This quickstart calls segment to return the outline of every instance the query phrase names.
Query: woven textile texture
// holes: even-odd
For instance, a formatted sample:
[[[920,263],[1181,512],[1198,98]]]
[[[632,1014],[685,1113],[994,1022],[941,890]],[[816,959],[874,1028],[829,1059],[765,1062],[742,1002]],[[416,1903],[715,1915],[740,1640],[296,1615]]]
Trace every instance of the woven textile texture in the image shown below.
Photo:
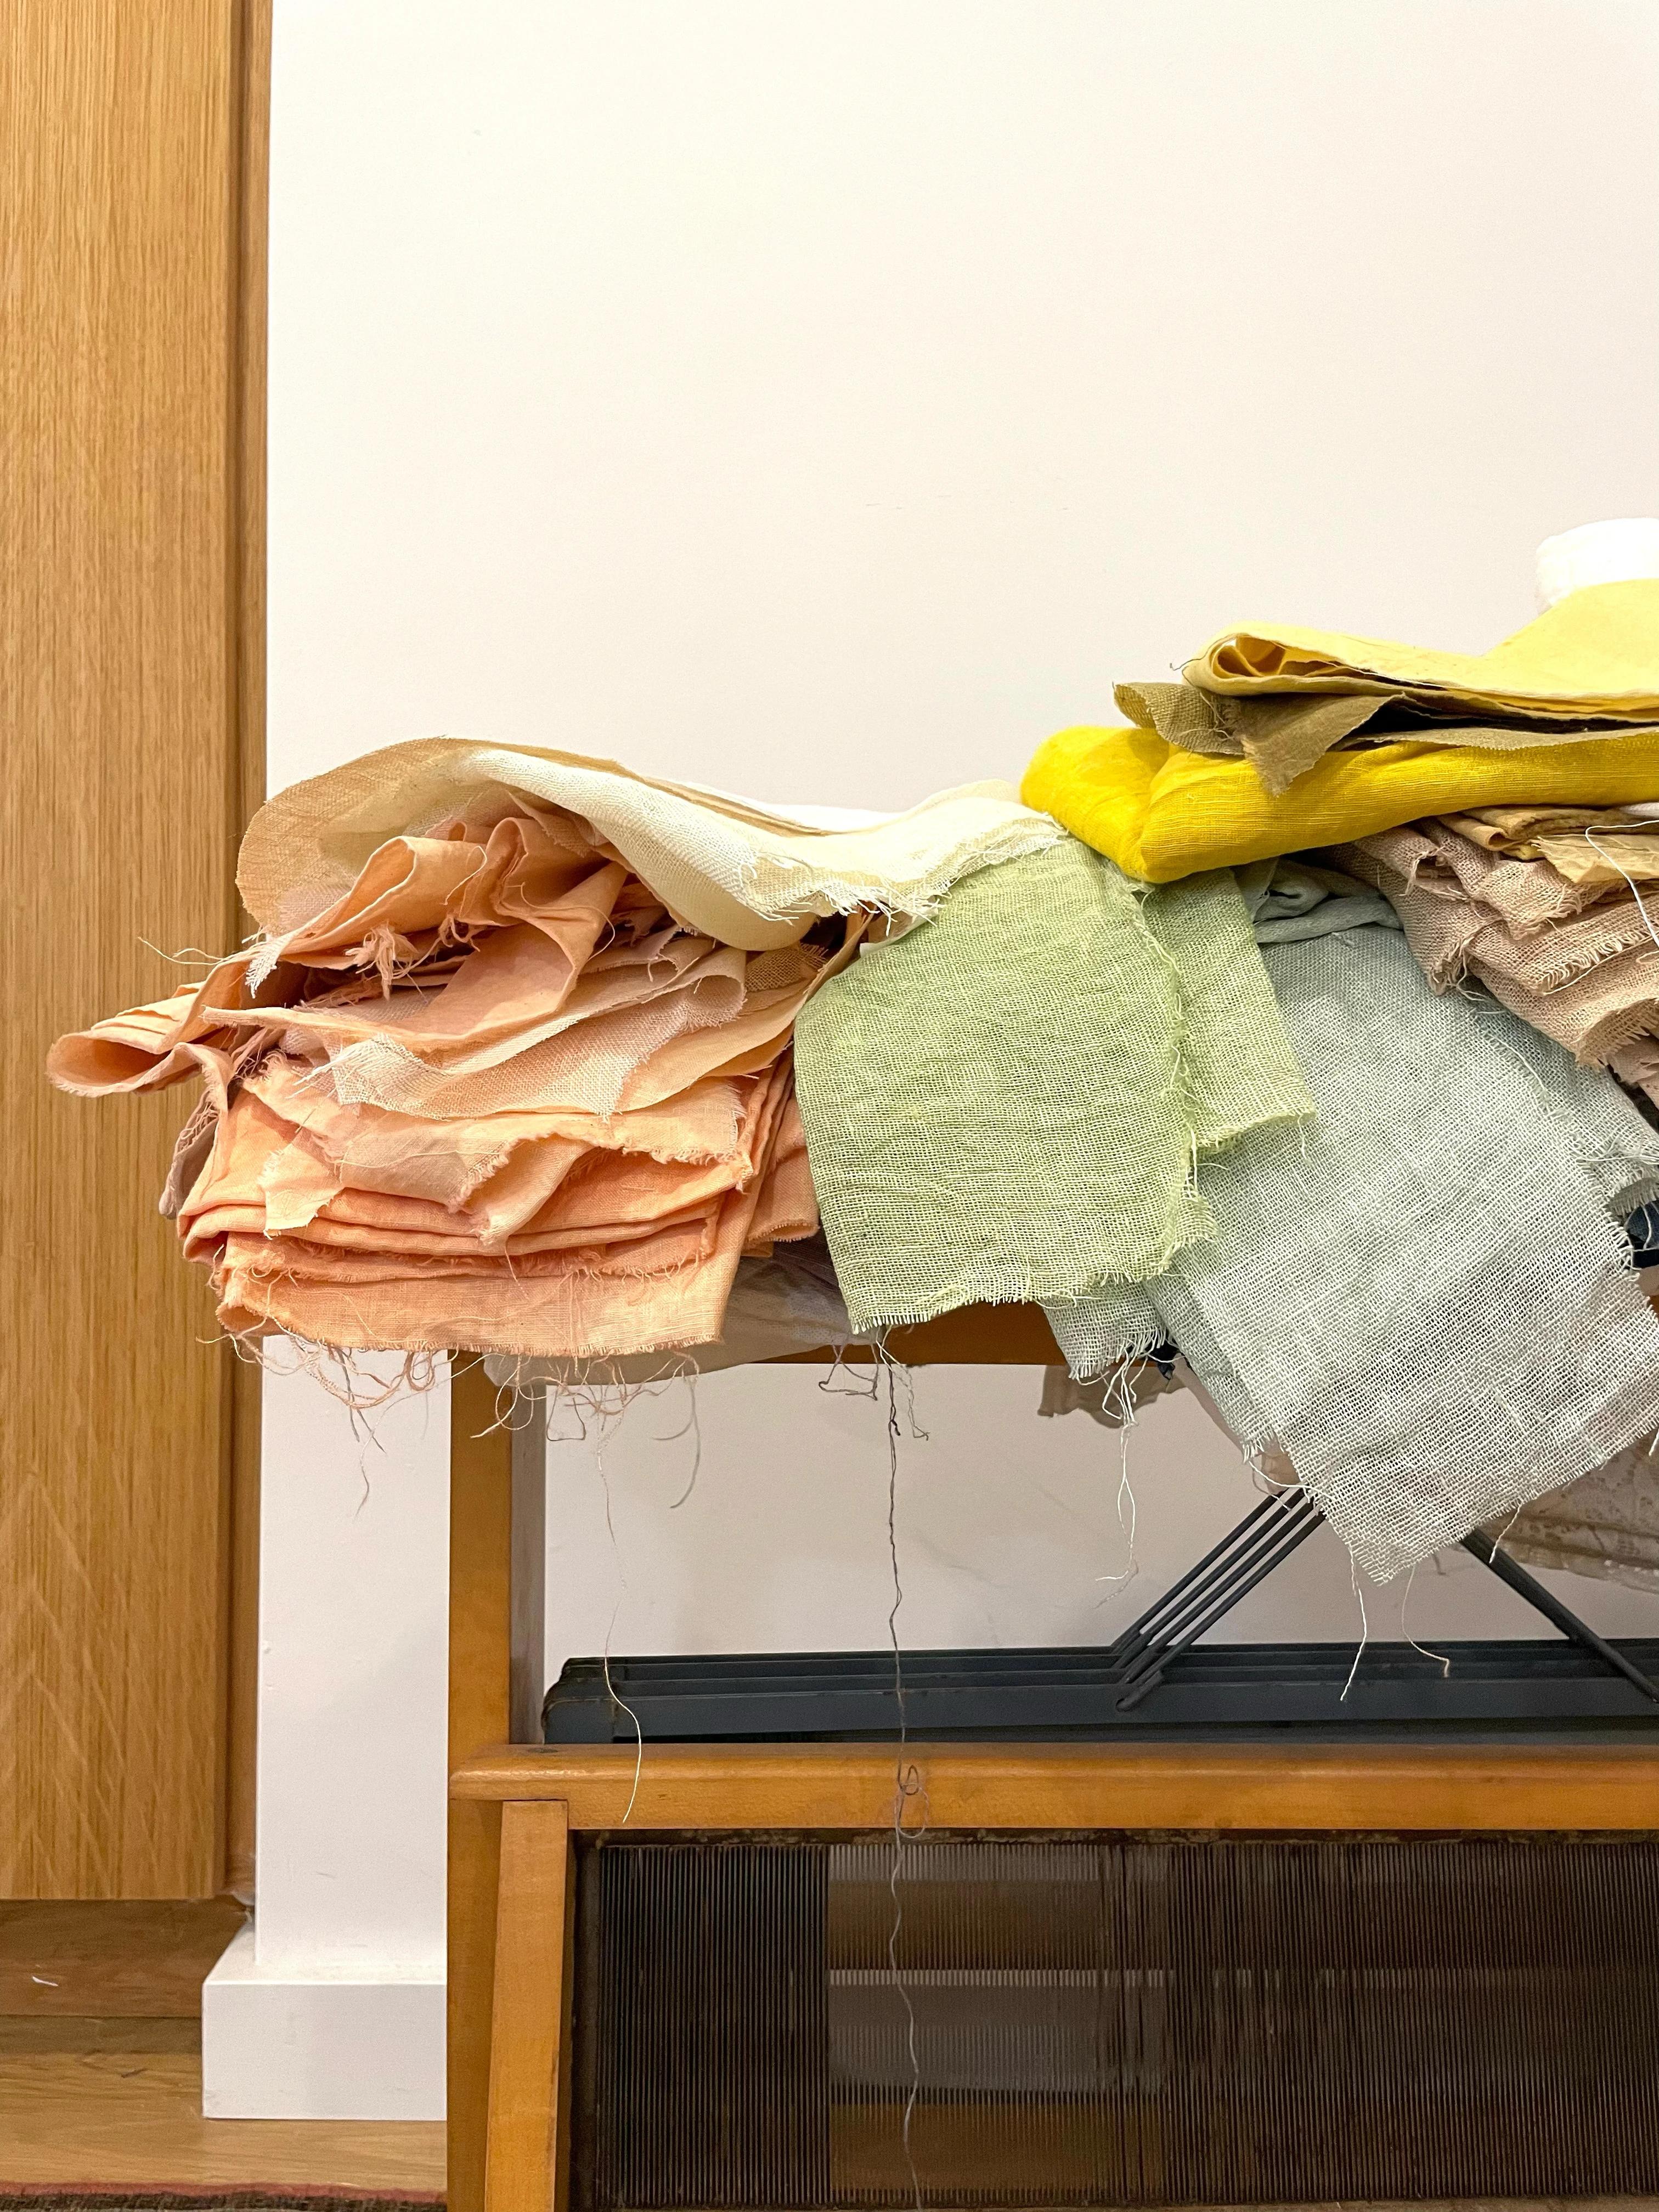
[[[1569,725],[1558,717],[1487,708],[1477,718],[1461,700],[1449,706],[1427,694],[1395,691],[1361,694],[1269,694],[1236,697],[1204,691],[1190,683],[1116,685],[1114,701],[1132,722],[1187,751],[1248,760],[1267,792],[1282,793],[1330,750],[1408,739],[1437,745],[1511,751],[1577,741],[1631,729],[1602,715]]]
[[[1311,1110],[1233,878],[1223,873],[1142,898],[1111,865],[1072,841],[967,879],[926,927],[870,950],[821,987],[797,1019],[797,1089],[824,1227],[852,1321],[857,1328],[923,1321],[962,1304],[1075,1297],[1095,1284],[1155,1275],[1211,1224],[1193,1182],[1193,1160],[1261,1126]]]
[[[1472,975],[1515,1013],[1585,1061],[1604,1066],[1634,1040],[1659,1031],[1659,940],[1650,906],[1621,883],[1620,898],[1565,878],[1547,860],[1512,858],[1488,850],[1441,822],[1427,821],[1371,836],[1328,857],[1377,887],[1395,905],[1412,950],[1435,990],[1448,991]]]
[[[718,1340],[738,1267],[818,1227],[794,1094],[788,1034],[802,1000],[854,951],[872,917],[865,911],[816,921],[799,941],[750,952],[683,928],[581,818],[483,787],[452,817],[375,847],[346,889],[283,939],[275,961],[244,952],[217,963],[198,985],[58,1041],[48,1063],[54,1081],[86,1095],[203,1079],[203,1098],[183,1127],[163,1198],[189,1256],[210,1268],[224,1327],[248,1339],[281,1330],[337,1348],[470,1348],[580,1361],[647,1356]]]
[[[493,1382],[520,1389],[541,1384],[562,1390],[605,1391],[622,1385],[625,1389],[830,1348],[843,1349],[856,1343],[823,1239],[818,1235],[776,1246],[769,1256],[746,1256],[738,1261],[718,1340],[676,1350],[586,1360],[487,1355],[485,1364]]]
[[[1319,1109],[1315,1124],[1265,1130],[1198,1170],[1215,1234],[1182,1252],[1157,1281],[1067,1305],[1050,1303],[1048,1316],[1074,1375],[1089,1379],[1162,1339],[1174,1340],[1247,1449],[1280,1445],[1365,1572],[1385,1580],[1486,1521],[1560,1487],[1659,1426],[1659,1322],[1642,1295],[1616,1215],[1650,1194],[1659,1169],[1659,1137],[1607,1075],[1583,1067],[1499,1006],[1435,996],[1398,934],[1365,927],[1263,951],[1287,1028]]]
[[[1260,862],[1237,872],[1240,888],[1258,945],[1298,941],[1350,928],[1375,926],[1400,928],[1398,918],[1386,899],[1363,882],[1339,870],[1298,858]]]
[[[1636,883],[1659,879],[1659,820],[1650,819],[1651,808],[1496,807],[1447,817],[1445,825],[1491,851],[1519,859],[1546,859],[1568,882],[1595,890],[1617,892]]]
[[[1659,786],[1659,736],[1638,729],[1617,737],[1583,737],[1516,753],[1405,740],[1326,753],[1280,797],[1269,793],[1248,760],[1211,757],[1170,745],[1152,730],[1080,727],[1059,732],[1041,745],[1026,770],[1021,794],[1137,878],[1160,884],[1194,872],[1345,842],[1423,817],[1514,803],[1610,805],[1649,799]]]
[[[1565,597],[1518,632],[1483,654],[1471,655],[1286,625],[1266,625],[1224,632],[1182,672],[1190,684],[1217,693],[1323,693],[1351,695],[1395,690],[1419,694],[1431,707],[1459,702],[1573,719],[1612,716],[1637,720],[1659,715],[1659,580],[1645,578],[1589,586]]]
[[[1507,1550],[1527,1564],[1570,1571],[1659,1592],[1659,1439],[1647,1438],[1632,1444],[1607,1464],[1531,1504],[1512,1520],[1492,1523],[1488,1531]]]
[[[954,881],[976,869],[1053,842],[1054,825],[1018,803],[1007,785],[989,781],[938,794],[902,815],[853,830],[820,830],[735,798],[644,777],[611,762],[544,749],[431,738],[391,746],[289,788],[267,802],[251,823],[241,848],[238,881],[248,909],[272,939],[307,921],[351,887],[369,856],[392,839],[416,836],[464,809],[476,816],[481,791],[498,792],[502,813],[556,809],[579,818],[653,891],[683,927],[746,951],[770,950],[796,940],[814,919],[861,908],[915,918],[929,915]]]

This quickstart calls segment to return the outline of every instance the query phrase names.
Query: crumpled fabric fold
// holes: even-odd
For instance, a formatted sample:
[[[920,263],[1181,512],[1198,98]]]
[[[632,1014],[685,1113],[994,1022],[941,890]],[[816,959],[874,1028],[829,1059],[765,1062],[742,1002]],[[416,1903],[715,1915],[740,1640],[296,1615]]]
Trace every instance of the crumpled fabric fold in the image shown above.
[[[1239,886],[1258,945],[1300,941],[1352,928],[1366,927],[1401,927],[1397,915],[1382,894],[1346,872],[1300,857],[1260,862],[1238,872]]]
[[[55,1083],[89,1096],[203,1079],[203,1098],[182,1129],[163,1198],[189,1255],[210,1267],[224,1326],[250,1339],[281,1330],[343,1349],[467,1349],[572,1360],[631,1359],[718,1341],[738,1268],[817,1230],[818,1215],[794,1093],[791,1037],[800,1008],[875,929],[891,933],[922,921],[959,878],[1055,843],[1063,833],[995,785],[946,793],[901,817],[823,831],[730,798],[664,786],[578,757],[431,741],[373,756],[270,801],[244,841],[242,884],[267,936],[178,992],[58,1041],[48,1062]]]
[[[1659,877],[1659,806],[1633,805],[1620,808],[1525,805],[1482,809],[1444,817],[1445,826],[1490,851],[1515,859],[1545,859],[1566,881],[1592,894],[1612,893]]]
[[[504,817],[552,809],[578,819],[646,884],[683,927],[746,951],[772,950],[796,940],[815,919],[858,909],[924,919],[962,876],[1054,842],[1051,826],[1018,802],[1008,786],[991,781],[937,794],[905,813],[851,830],[824,830],[738,798],[642,776],[613,762],[547,749],[433,738],[390,746],[292,787],[265,803],[244,838],[237,879],[248,910],[275,939],[347,892],[368,860],[391,839],[417,836],[491,790]]]
[[[1562,1486],[1659,1426],[1659,1322],[1642,1293],[1618,1218],[1657,1187],[1659,1135],[1607,1075],[1583,1066],[1501,1007],[1435,996],[1399,935],[1366,927],[1263,951],[1288,1032],[1319,1109],[1311,1125],[1267,1129],[1198,1169],[1215,1230],[1155,1279],[1046,1310],[1074,1376],[1091,1380],[1166,1340],[1175,1342],[1248,1450],[1281,1447],[1364,1571],[1384,1581],[1483,1522]]]
[[[1399,914],[1408,943],[1434,990],[1446,992],[1472,975],[1511,1012],[1587,1063],[1606,1066],[1626,1046],[1659,1031],[1659,935],[1649,908],[1638,896],[1613,897],[1563,877],[1547,860],[1513,858],[1473,842],[1443,822],[1426,821],[1372,836],[1328,854],[1330,860],[1376,886]]]
[[[1659,735],[1645,714],[1636,726],[1604,716],[1567,723],[1562,717],[1489,707],[1477,718],[1464,702],[1440,702],[1427,694],[1387,690],[1373,694],[1258,694],[1242,697],[1213,693],[1188,684],[1118,684],[1115,702],[1135,726],[1155,732],[1170,745],[1187,751],[1247,761],[1268,793],[1283,793],[1330,750],[1410,740],[1429,745],[1516,752],[1618,734]]]
[[[1210,1226],[1209,1209],[1194,1185],[1193,1162],[1266,1124],[1311,1111],[1234,879],[1224,872],[1146,896],[1082,844],[1071,841],[961,883],[927,927],[862,951],[803,1006],[795,1033],[798,1094],[825,1231],[852,1322],[860,1328],[924,1321],[963,1304],[1074,1297],[1104,1281],[1154,1275]]]
[[[1608,806],[1650,799],[1659,788],[1659,735],[1641,730],[1507,752],[1406,740],[1326,753],[1279,796],[1267,791],[1249,761],[1207,757],[1170,745],[1152,730],[1081,727],[1059,732],[1040,746],[1026,771],[1021,794],[1133,876],[1162,884],[1191,873],[1346,843],[1422,817],[1522,803]]]
[[[1419,696],[1430,706],[1491,706],[1540,715],[1659,720],[1659,580],[1642,578],[1592,585],[1571,592],[1518,631],[1484,653],[1474,655],[1289,625],[1255,625],[1223,632],[1182,672],[1191,684],[1219,694],[1347,694],[1396,691]]]
[[[1528,1565],[1574,1572],[1650,1591],[1659,1591],[1659,1438],[1648,1437],[1629,1446],[1607,1463],[1524,1508],[1518,1515],[1488,1523],[1487,1533],[1508,1552]]]

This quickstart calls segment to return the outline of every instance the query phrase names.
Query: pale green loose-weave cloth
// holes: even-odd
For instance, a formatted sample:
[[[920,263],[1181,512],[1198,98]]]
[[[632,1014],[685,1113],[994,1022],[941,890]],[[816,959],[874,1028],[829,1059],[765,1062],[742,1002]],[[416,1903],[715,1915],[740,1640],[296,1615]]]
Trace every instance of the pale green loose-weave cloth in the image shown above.
[[[1195,1183],[1194,1165],[1252,1132],[1313,1111],[1233,875],[1224,870],[1147,890],[1087,846],[1069,837],[1046,851],[990,867],[957,884],[931,921],[862,954],[807,1002],[794,1038],[797,1091],[824,1228],[854,1328],[921,1322],[969,1303],[1082,1298],[1096,1285],[1154,1278],[1212,1227],[1212,1211]]]
[[[1048,1309],[1058,1340],[1079,1379],[1112,1372],[1127,1352],[1172,1337],[1246,1449],[1281,1448],[1364,1570],[1385,1580],[1468,1533],[1572,1480],[1659,1427],[1659,1323],[1639,1286],[1619,1218],[1655,1190],[1659,1137],[1616,1084],[1486,998],[1436,997],[1398,933],[1362,927],[1313,940],[1271,945],[1264,955],[1290,1034],[1319,1106],[1316,1123],[1265,1132],[1198,1170],[1215,1230],[1156,1280]]]

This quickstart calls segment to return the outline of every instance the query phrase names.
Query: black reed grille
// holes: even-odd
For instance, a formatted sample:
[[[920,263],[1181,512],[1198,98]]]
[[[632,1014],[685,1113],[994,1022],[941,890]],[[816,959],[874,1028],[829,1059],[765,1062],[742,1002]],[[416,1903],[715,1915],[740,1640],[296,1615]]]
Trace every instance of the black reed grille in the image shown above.
[[[1650,1838],[1231,1839],[908,1843],[902,1854],[894,1941],[894,1844],[744,1838],[716,1841],[602,1840],[583,1857],[573,2198],[587,2210],[939,2205],[1114,2205],[1649,2194],[1659,2191],[1659,1844]]]

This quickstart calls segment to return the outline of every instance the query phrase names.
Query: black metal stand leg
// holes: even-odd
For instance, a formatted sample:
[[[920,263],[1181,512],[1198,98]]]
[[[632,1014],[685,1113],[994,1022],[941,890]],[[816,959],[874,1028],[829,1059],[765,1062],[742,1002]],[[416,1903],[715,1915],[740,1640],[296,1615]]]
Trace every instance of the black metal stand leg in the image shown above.
[[[1492,1540],[1482,1529],[1475,1529],[1462,1540],[1463,1547],[1559,1631],[1628,1680],[1650,1699],[1659,1703],[1659,1686]]]
[[[1109,1649],[1120,1711],[1133,1707],[1155,1687],[1170,1661],[1199,1640],[1311,1534],[1323,1520],[1322,1510],[1305,1492],[1296,1490],[1262,1500],[1132,1624]],[[1659,1686],[1492,1541],[1479,1528],[1462,1539],[1463,1547],[1561,1632],[1658,1704]]]
[[[1219,1621],[1255,1587],[1284,1562],[1323,1522],[1322,1510],[1304,1495],[1274,1505],[1275,1521],[1230,1564],[1228,1572],[1211,1577],[1206,1587],[1194,1593],[1173,1620],[1166,1624],[1155,1644],[1147,1645],[1122,1673],[1118,1710],[1131,1710],[1155,1687],[1170,1662]]]

